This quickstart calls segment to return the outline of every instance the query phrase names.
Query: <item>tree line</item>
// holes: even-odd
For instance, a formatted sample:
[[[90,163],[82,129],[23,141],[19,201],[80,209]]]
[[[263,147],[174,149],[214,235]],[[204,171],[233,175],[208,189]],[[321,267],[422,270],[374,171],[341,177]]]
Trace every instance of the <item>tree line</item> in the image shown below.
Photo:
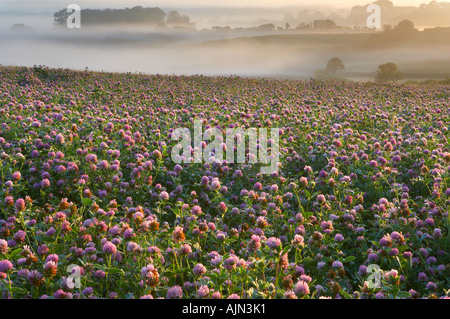
[[[82,9],[80,13],[82,25],[97,25],[120,24],[140,24],[156,26],[163,25],[193,27],[193,23],[188,16],[183,15],[176,11],[170,11],[168,14],[158,7],[152,8],[144,8],[141,6],[136,6],[132,8],[116,9]],[[65,8],[54,13],[54,25],[57,26],[66,27],[67,20],[71,14]]]

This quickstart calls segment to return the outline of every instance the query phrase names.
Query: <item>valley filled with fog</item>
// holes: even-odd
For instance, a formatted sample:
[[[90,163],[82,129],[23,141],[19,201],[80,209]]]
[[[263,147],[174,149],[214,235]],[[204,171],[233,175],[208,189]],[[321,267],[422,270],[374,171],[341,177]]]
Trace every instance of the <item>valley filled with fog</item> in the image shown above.
[[[44,65],[56,68],[87,69],[97,71],[187,75],[194,74],[217,75],[266,76],[301,79],[307,79],[313,76],[318,69],[323,69],[330,58],[338,56],[346,67],[340,73],[340,77],[352,80],[372,80],[378,65],[388,62],[395,62],[408,79],[443,79],[450,75],[450,40],[448,29],[443,28],[433,33],[420,30],[413,36],[392,41],[388,46],[369,46],[373,34],[382,34],[382,30],[373,31],[366,28],[345,26],[328,29],[312,29],[296,27],[291,20],[292,27],[286,20],[296,16],[276,11],[272,20],[256,16],[267,14],[262,11],[246,17],[242,14],[235,17],[215,15],[211,11],[187,10],[189,14],[189,27],[152,26],[136,24],[88,25],[75,30],[53,26],[53,12],[22,13],[18,11],[0,13],[0,64],[18,66]],[[310,18],[330,17],[316,12]],[[304,9],[297,14],[298,19],[306,13]],[[379,43],[386,43],[381,37]],[[230,16],[234,11],[228,10]]]

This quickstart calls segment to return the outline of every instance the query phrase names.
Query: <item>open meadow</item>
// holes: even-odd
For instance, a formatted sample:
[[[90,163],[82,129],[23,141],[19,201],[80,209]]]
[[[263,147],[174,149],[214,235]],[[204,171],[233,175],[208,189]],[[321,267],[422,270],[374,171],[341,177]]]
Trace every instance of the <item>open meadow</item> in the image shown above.
[[[297,81],[262,78],[150,75],[107,73],[38,67],[0,67],[0,84],[0,293],[3,298],[268,298],[362,298],[449,298],[450,122],[449,89],[444,86],[413,86],[369,82]],[[203,129],[216,128],[224,132],[228,128],[276,128],[279,135],[279,168],[272,174],[260,174],[261,163],[251,163],[251,148],[245,147],[246,163],[175,163],[171,154],[177,142],[173,137],[174,129],[183,127],[193,130],[194,120],[202,120]],[[213,157],[219,150],[210,147]]]

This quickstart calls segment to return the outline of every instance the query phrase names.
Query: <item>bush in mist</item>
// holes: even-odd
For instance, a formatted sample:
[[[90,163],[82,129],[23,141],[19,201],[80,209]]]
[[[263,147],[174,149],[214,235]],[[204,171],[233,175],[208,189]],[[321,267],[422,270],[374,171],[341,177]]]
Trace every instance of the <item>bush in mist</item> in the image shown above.
[[[322,79],[335,79],[337,78],[335,74],[339,71],[345,69],[345,66],[340,58],[336,57],[332,57],[328,62],[325,69],[319,69],[315,71],[314,76],[315,78]]]
[[[334,57],[332,59],[331,58],[327,64],[325,71],[332,74],[336,73],[337,71],[345,69],[345,67],[343,63],[340,58]]]
[[[402,77],[402,75],[397,66],[395,63],[390,62],[388,63],[379,65],[377,72],[376,79],[378,81],[384,82],[400,80]]]

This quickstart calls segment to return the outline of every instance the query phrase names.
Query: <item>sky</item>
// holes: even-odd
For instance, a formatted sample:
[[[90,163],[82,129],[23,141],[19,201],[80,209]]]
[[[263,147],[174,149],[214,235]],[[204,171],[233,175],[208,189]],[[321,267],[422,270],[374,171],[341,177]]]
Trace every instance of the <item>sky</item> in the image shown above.
[[[329,5],[333,7],[342,8],[350,7],[356,5],[364,5],[374,0],[139,0],[59,0],[45,0],[41,1],[33,0],[0,0],[0,11],[21,11],[40,10],[44,11],[67,6],[72,3],[88,8],[100,8],[113,7],[115,8],[128,7],[139,5],[146,7],[172,7],[176,8],[197,7],[212,7],[216,6],[223,7],[276,7]],[[416,6],[422,3],[427,3],[431,0],[393,0],[394,5],[401,6],[412,5]]]

